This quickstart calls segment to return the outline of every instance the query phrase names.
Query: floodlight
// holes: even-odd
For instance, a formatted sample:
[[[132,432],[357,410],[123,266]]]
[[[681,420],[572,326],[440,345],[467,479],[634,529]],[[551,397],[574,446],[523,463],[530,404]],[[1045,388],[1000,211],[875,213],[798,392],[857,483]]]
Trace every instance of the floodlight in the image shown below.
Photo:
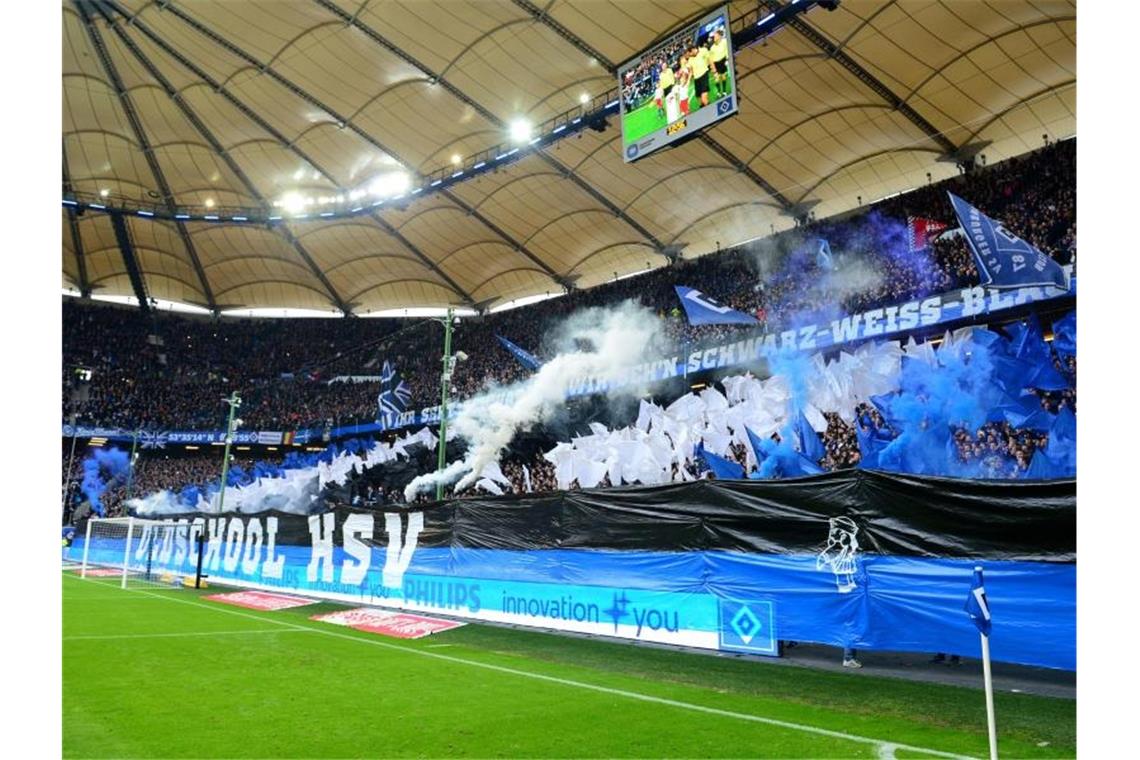
[[[511,122],[510,127],[510,136],[512,141],[516,143],[525,143],[531,139],[533,127],[529,121],[523,118],[518,118]]]

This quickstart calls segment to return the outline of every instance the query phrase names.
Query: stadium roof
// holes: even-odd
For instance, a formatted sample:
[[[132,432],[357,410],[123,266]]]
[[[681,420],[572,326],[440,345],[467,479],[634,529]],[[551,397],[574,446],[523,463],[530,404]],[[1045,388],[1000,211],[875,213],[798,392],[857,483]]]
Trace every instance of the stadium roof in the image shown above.
[[[150,297],[218,308],[283,307],[368,311],[417,306],[495,304],[572,285],[584,287],[666,262],[679,245],[687,258],[787,228],[808,208],[822,218],[957,173],[955,161],[981,151],[989,164],[1075,133],[1076,3],[844,0],[835,12],[816,7],[760,43],[736,52],[742,112],[680,146],[625,165],[616,114],[605,131],[588,130],[526,151],[507,167],[353,216],[321,218],[321,198],[340,207],[368,193],[395,194],[435,172],[471,167],[471,157],[508,140],[509,125],[521,117],[536,125],[616,97],[614,67],[710,6],[687,0],[503,0],[466,3],[423,0],[165,0],[66,0],[63,5],[63,194],[136,210],[124,216],[141,279]],[[132,295],[131,274],[109,215],[63,208],[64,286],[111,295]],[[153,209],[251,209],[284,215],[282,222],[159,220],[136,212]],[[784,3],[731,3],[734,33]],[[309,219],[297,220],[283,212],[305,196],[317,200]]]

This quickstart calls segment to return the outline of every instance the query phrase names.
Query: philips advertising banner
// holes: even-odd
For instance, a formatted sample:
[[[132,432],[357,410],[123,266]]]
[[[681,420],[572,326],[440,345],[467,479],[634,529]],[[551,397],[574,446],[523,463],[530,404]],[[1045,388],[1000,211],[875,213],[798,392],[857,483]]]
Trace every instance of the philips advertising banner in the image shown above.
[[[422,511],[383,512],[344,509],[306,516],[275,513],[171,518],[167,528],[146,528],[132,554],[135,572],[193,572],[195,535],[208,535],[203,570],[214,582],[267,590],[285,590],[344,602],[629,639],[765,655],[777,654],[780,639],[871,649],[976,654],[977,633],[962,608],[976,565],[984,565],[993,618],[992,657],[1003,661],[1075,670],[1075,482],[1005,483],[932,479],[859,470],[786,481],[712,481],[444,503]],[[90,546],[90,562],[121,562],[122,546]],[[83,557],[82,537],[69,548],[70,560]]]

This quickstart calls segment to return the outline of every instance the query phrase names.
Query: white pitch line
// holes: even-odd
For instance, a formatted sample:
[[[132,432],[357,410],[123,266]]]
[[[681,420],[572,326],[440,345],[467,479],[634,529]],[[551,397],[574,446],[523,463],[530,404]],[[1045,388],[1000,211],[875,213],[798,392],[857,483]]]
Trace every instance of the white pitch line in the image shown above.
[[[140,634],[99,635],[90,635],[68,636],[63,637],[63,641],[132,639],[163,638],[192,637],[207,637],[227,635],[272,634],[306,632],[298,629],[283,630],[276,628],[274,629],[240,630],[226,631],[196,632],[179,632]],[[314,630],[310,632],[318,632]]]
[[[348,635],[329,630],[282,621],[188,600],[164,596],[138,589],[127,590],[173,602],[275,624],[289,628],[318,633],[332,637],[449,662],[607,694],[697,712],[762,724],[874,746],[878,750],[892,753],[898,749],[958,760],[971,760],[969,756],[820,728],[813,726],[711,707],[558,677],[436,653],[377,640]]]

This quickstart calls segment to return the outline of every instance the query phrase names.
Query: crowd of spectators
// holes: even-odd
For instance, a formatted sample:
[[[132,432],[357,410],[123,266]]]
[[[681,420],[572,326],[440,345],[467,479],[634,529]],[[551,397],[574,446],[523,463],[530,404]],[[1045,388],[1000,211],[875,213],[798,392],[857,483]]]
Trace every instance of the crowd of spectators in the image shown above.
[[[221,479],[222,457],[220,450],[194,455],[171,456],[146,452],[141,453],[131,471],[129,480],[124,476],[111,481],[99,497],[106,518],[126,515],[125,501],[131,497],[138,497],[165,490],[180,491],[187,486],[217,485]],[[64,471],[66,492],[64,522],[69,523],[73,510],[89,499],[83,488],[83,457],[79,455],[73,465],[70,480]],[[280,458],[265,455],[249,456],[232,455],[231,465],[251,470],[255,461],[280,463]]]
[[[977,283],[978,275],[962,237],[942,237],[926,252],[912,253],[906,241],[906,218],[922,217],[958,226],[945,191],[961,195],[1063,263],[1075,263],[1075,140],[1069,140],[1003,163],[898,196],[844,219],[816,222],[756,242],[509,311],[463,319],[454,332],[453,349],[467,354],[453,374],[453,398],[469,397],[492,383],[509,384],[530,373],[495,338],[500,334],[543,359],[552,356],[551,327],[580,309],[632,300],[656,312],[673,347],[782,329],[807,319],[825,319]],[[375,420],[379,382],[326,382],[336,375],[377,376],[383,359],[391,360],[412,392],[412,409],[432,405],[438,401],[442,328],[435,320],[355,319],[222,319],[142,313],[136,309],[86,304],[67,299],[64,305],[64,423],[74,414],[81,425],[150,429],[220,429],[227,409],[221,399],[236,389],[243,395],[241,417],[247,430],[292,430]],[[758,327],[688,325],[673,289],[678,283],[693,287],[729,306],[757,317]],[[818,239],[830,241],[830,261],[817,257]],[[91,382],[77,380],[76,368],[91,370]],[[852,457],[848,450],[833,453],[844,462]]]

